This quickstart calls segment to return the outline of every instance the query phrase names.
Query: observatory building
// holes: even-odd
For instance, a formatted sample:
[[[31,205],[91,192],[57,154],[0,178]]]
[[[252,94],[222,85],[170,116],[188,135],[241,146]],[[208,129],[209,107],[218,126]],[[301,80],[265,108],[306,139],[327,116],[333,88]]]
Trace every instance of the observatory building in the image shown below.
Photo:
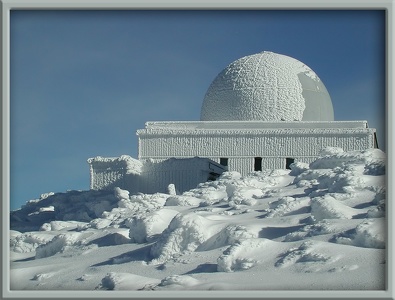
[[[171,122],[147,122],[144,129],[137,130],[138,142],[138,160],[125,156],[114,158],[97,157],[89,159],[91,178],[91,189],[110,189],[116,186],[135,192],[164,192],[169,184],[174,183],[179,193],[194,187],[199,183],[214,179],[225,170],[237,171],[244,175],[250,172],[266,169],[287,169],[294,162],[304,162],[309,163],[317,158],[322,149],[328,147],[339,147],[347,151],[368,149],[377,147],[376,130],[368,127],[367,121],[334,121],[334,113],[331,98],[325,86],[315,72],[303,63],[290,57],[270,52],[262,52],[236,60],[219,73],[208,89],[202,104],[200,121]]]

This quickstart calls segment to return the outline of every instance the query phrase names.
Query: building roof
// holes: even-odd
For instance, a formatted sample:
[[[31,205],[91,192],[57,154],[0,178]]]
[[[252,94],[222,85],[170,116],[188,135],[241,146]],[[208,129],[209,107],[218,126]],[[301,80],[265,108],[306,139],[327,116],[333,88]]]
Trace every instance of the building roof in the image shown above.
[[[325,129],[336,128],[340,129],[365,128],[369,128],[367,120],[357,120],[353,121],[294,121],[290,122],[276,121],[154,121],[146,122],[145,125],[145,129],[141,129],[138,130],[139,133],[147,129],[175,129],[196,130],[211,129],[215,130],[222,129],[227,129],[231,130],[238,129],[251,129],[255,130],[268,129],[280,129],[289,128],[294,129],[298,128],[305,129]]]
[[[334,121],[334,115],[332,102],[329,94],[323,83],[313,70],[301,62],[293,58],[283,55],[265,51],[238,59],[221,71],[209,87],[204,99],[201,112],[201,121],[224,121],[229,120],[252,121]]]

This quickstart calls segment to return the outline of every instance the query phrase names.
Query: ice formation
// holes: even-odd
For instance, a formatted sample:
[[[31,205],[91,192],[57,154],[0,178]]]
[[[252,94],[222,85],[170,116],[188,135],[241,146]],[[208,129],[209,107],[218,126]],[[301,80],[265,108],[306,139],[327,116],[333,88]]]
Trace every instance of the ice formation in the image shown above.
[[[333,121],[334,117],[331,99],[324,85],[315,72],[298,60],[287,56],[265,51],[260,53],[240,58],[229,65],[214,79],[205,96],[201,112],[201,121],[232,120],[289,121]]]
[[[99,157],[87,159],[90,166],[90,188],[94,190],[111,190],[115,187],[120,187],[132,193],[142,192],[146,193],[165,192],[171,190],[173,194],[180,193],[195,187],[198,183],[216,179],[222,173],[228,169],[207,158],[200,158],[196,157],[180,159],[172,158],[157,161],[150,159],[142,160],[138,160],[126,155],[124,155],[119,158],[105,158]]]
[[[309,163],[318,157],[321,150],[329,146],[342,148],[348,151],[369,149],[375,147],[374,141],[375,129],[369,128],[366,121],[334,121],[330,122],[312,121],[290,122],[225,121],[194,121],[190,122],[147,122],[145,129],[137,130],[139,141],[139,159],[143,160],[150,159],[157,161],[162,161],[173,157],[182,158],[198,156],[210,159],[218,163],[225,159],[229,171],[237,171],[244,175],[255,170],[287,168],[287,162],[298,161]]]

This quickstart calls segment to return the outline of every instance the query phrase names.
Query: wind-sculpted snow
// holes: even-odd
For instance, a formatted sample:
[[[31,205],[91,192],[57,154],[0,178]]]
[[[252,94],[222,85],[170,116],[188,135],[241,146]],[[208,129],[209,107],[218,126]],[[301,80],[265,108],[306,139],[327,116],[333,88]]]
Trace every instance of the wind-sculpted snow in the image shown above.
[[[68,233],[56,235],[52,240],[47,243],[36,248],[36,258],[41,258],[51,256],[59,252],[63,252],[66,251],[69,246],[73,246],[79,244],[81,240],[80,239],[81,233],[72,232],[68,232]]]
[[[39,199],[30,201],[18,211],[11,212],[10,248],[11,252],[11,280],[13,289],[164,290],[205,289],[383,289],[385,281],[386,221],[385,155],[379,150],[356,152],[346,152],[338,148],[328,148],[321,152],[321,156],[310,164],[298,162],[291,165],[291,170],[264,170],[244,176],[237,172],[224,172],[218,180],[200,184],[193,189],[177,195],[170,185],[168,193],[136,194],[117,188],[112,191],[92,191],[43,194]],[[275,279],[279,276],[285,277],[281,285]]]
[[[166,228],[170,222],[178,212],[174,210],[166,209],[160,209],[146,215],[138,215],[130,219],[129,220],[128,225],[130,229],[129,232],[129,236],[133,242],[142,243],[150,241],[158,235],[159,235],[163,232],[163,228]]]
[[[270,241],[263,239],[243,239],[239,242],[236,242],[226,249],[223,253],[217,260],[218,268],[217,266],[219,272],[229,272],[246,270],[251,268],[255,266],[259,262],[257,258],[264,258],[264,253],[263,249],[267,249],[267,245]]]
[[[381,218],[379,219],[368,219],[356,226],[354,230],[341,233],[338,236],[334,237],[335,242],[344,244],[349,245],[353,245],[358,247],[375,248],[385,248],[385,232],[383,229],[385,225],[383,224],[384,220]]]

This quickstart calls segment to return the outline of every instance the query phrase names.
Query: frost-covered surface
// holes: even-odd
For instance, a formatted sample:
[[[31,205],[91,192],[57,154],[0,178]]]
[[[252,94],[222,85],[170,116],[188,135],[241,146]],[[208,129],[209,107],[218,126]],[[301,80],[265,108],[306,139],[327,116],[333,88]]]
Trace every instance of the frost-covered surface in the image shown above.
[[[169,184],[173,184],[176,191],[183,192],[195,187],[200,183],[207,181],[212,176],[209,174],[213,172],[219,175],[228,169],[207,158],[199,157],[195,157],[179,159],[173,157],[162,161],[163,160],[148,159],[144,160],[144,167],[140,179],[140,191],[146,193],[167,192]]]
[[[287,56],[265,51],[238,59],[225,68],[214,80],[210,86],[205,96],[201,113],[201,120],[206,121],[233,120],[291,121],[298,120],[318,120],[329,121],[333,120],[333,109],[330,97],[324,85],[313,70],[298,60]]]
[[[170,185],[168,193],[136,194],[117,188],[112,191],[90,191],[46,194],[11,213],[10,249],[11,253],[11,290],[133,290],[138,291],[203,290],[381,290],[385,288],[386,248],[385,211],[386,203],[385,180],[385,155],[378,149],[359,152],[346,152],[338,148],[329,148],[321,153],[321,157],[310,164],[299,162],[292,165],[292,170],[266,170],[243,176],[237,172],[224,172],[218,181],[203,183],[193,189],[178,195]]]
[[[346,151],[367,149],[374,148],[374,137],[375,129],[366,128],[366,123],[360,122],[360,126],[341,122],[344,127],[339,127],[336,122],[318,122],[317,127],[313,126],[314,122],[284,122],[288,127],[281,126],[274,122],[269,122],[265,128],[266,122],[262,122],[262,126],[259,126],[259,122],[240,122],[238,127],[235,123],[227,129],[225,125],[229,122],[203,122],[200,127],[198,122],[193,126],[189,123],[161,122],[137,131],[139,142],[139,158],[143,160],[152,158],[157,161],[165,160],[172,157],[183,158],[195,156],[209,158],[219,163],[221,158],[228,158],[228,166],[230,171],[239,171],[243,176],[254,170],[254,157],[262,157],[262,169],[276,169],[285,168],[287,158],[292,158],[296,161],[310,162],[316,159],[322,149],[331,146],[341,147]],[[306,128],[301,127],[306,123]]]
[[[227,168],[207,158],[195,157],[179,159],[173,157],[163,160],[148,159],[138,160],[124,154],[118,158],[108,158],[98,157],[87,159],[90,166],[90,189],[95,190],[113,190],[116,186],[134,193],[140,192],[144,193],[167,192],[170,184],[173,190],[181,192],[194,188],[198,184],[206,181],[213,176],[211,173],[218,175],[224,172]]]
[[[86,161],[91,165],[95,165],[98,170],[100,167],[107,170],[108,166],[117,167],[124,170],[126,174],[140,174],[143,166],[141,162],[127,155],[122,155],[122,156],[114,158],[103,157],[99,156],[92,158],[90,158]]]
[[[231,121],[150,121],[145,123],[145,128],[150,129],[160,128],[161,129],[213,129],[217,130],[220,129],[265,129],[291,128],[289,127],[296,128],[367,128],[368,126],[366,120],[348,121],[293,121],[289,122],[279,121],[235,121],[229,120]],[[143,130],[139,130],[138,132],[143,132]]]
[[[89,158],[87,161],[90,167],[90,189],[96,190],[100,190],[104,189],[111,190],[115,187],[120,186],[124,188],[135,192],[139,191],[139,178],[143,168],[143,164],[142,162],[127,155],[123,155],[115,158],[104,157],[98,156],[93,158]]]

